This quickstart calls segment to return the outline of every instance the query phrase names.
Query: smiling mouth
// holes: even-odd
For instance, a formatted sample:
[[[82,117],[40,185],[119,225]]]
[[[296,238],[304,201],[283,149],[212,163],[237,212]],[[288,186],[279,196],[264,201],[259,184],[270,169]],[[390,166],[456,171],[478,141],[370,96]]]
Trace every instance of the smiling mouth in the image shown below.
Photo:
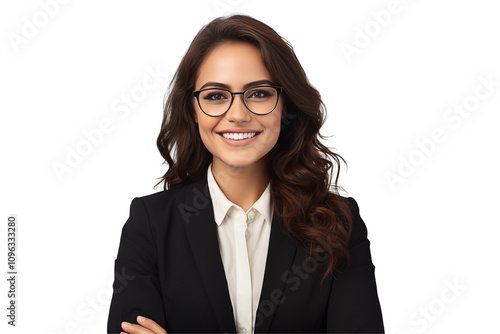
[[[262,132],[252,132],[250,133],[218,133],[222,136],[227,139],[236,140],[242,140],[254,137]]]

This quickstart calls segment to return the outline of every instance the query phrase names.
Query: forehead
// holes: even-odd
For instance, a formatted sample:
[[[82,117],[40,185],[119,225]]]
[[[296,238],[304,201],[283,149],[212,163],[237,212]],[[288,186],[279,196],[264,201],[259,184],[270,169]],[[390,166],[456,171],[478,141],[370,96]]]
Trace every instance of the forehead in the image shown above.
[[[219,45],[209,52],[200,66],[194,88],[198,89],[207,82],[216,82],[228,85],[232,89],[241,89],[247,83],[262,80],[271,80],[271,76],[263,61],[259,48],[249,43],[239,42],[226,42]]]

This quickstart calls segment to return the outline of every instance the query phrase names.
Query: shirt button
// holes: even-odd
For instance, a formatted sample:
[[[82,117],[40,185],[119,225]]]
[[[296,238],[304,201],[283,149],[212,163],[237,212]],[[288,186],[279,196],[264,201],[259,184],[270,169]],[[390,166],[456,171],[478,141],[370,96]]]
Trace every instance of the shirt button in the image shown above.
[[[250,211],[248,214],[248,218],[249,220],[253,220],[255,218],[255,214],[254,211]]]

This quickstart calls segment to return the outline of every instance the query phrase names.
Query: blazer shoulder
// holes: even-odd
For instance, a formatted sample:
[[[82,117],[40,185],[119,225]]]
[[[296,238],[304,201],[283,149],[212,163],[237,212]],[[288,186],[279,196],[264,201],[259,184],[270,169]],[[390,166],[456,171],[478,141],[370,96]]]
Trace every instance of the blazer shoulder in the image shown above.
[[[195,194],[198,189],[202,189],[207,186],[206,175],[188,183],[181,184],[161,191],[141,196],[136,197],[132,200],[142,202],[147,209],[148,212],[159,212],[173,208],[172,206],[177,206],[181,203],[185,202],[186,198],[194,193]]]
[[[360,214],[360,210],[358,204],[354,198],[348,197],[349,204],[351,209],[352,219],[352,230],[349,242],[349,247],[350,251],[354,258],[353,262],[353,266],[357,266],[366,265],[373,266],[370,249],[370,245],[371,243],[368,237],[368,230],[366,225]]]
[[[176,187],[169,189],[161,190],[157,192],[135,197],[134,199],[138,199],[148,206],[160,205],[162,206],[166,203],[176,198],[176,193],[178,193],[180,189]]]
[[[135,240],[137,244],[155,244],[158,233],[164,230],[170,221],[176,221],[171,218],[180,213],[179,209],[182,202],[192,185],[190,184],[182,184],[175,187],[150,194],[135,197],[131,200],[129,217],[122,228],[122,234],[129,239]],[[154,247],[149,250],[153,252]]]
[[[353,239],[366,238],[367,236],[367,228],[365,223],[361,217],[360,214],[360,209],[357,202],[356,201],[353,197],[348,197],[347,199],[350,207],[352,218]]]

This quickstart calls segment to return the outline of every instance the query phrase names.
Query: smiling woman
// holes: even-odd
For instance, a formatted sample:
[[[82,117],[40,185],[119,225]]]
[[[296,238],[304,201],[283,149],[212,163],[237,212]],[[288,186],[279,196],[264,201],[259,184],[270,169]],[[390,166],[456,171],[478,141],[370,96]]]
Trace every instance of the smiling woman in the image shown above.
[[[339,196],[337,182],[342,158],[321,143],[319,131],[325,120],[325,111],[319,92],[311,86],[290,45],[267,25],[246,15],[234,15],[216,19],[201,29],[191,44],[174,77],[165,107],[163,121],[157,145],[169,168],[161,180],[165,190],[132,200],[130,216],[123,228],[115,267],[116,275],[108,322],[108,333],[119,333],[122,329],[128,333],[203,332],[253,333],[262,332],[360,332],[383,333],[384,329],[366,227],[360,216],[356,200]],[[125,273],[133,278],[122,287],[119,275]]]

